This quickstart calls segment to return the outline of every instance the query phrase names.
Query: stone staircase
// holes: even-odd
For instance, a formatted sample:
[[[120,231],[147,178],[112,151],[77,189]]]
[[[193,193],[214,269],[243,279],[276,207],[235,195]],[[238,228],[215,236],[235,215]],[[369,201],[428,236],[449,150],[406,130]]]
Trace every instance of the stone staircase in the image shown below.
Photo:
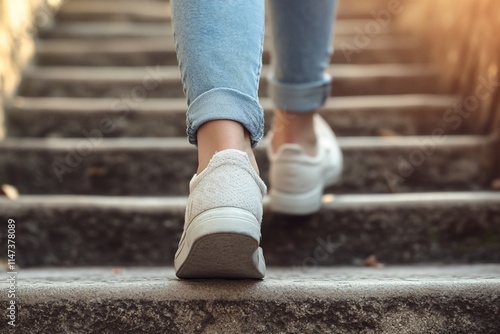
[[[393,24],[380,30],[363,49],[356,45],[356,29],[375,21],[370,10],[384,10],[388,1],[341,0],[335,39],[336,51],[329,70],[335,78],[331,98],[321,113],[339,136],[345,159],[345,172],[341,183],[326,190],[322,212],[308,217],[287,217],[271,213],[264,202],[263,247],[269,270],[265,281],[178,281],[171,267],[182,228],[189,181],[196,169],[196,151],[185,139],[185,103],[174,51],[168,2],[157,0],[68,0],[61,8],[51,29],[40,33],[34,65],[26,70],[17,95],[7,110],[7,137],[0,142],[0,184],[14,185],[22,196],[14,200],[0,197],[0,222],[16,221],[17,302],[17,333],[447,333],[500,333],[500,194],[492,189],[497,172],[495,142],[490,135],[478,132],[473,119],[459,118],[453,107],[462,99],[438,85],[439,72],[427,63],[418,39],[400,34]],[[273,106],[266,96],[265,73],[270,69],[267,39],[260,96],[269,126]],[[255,150],[263,178],[267,181],[267,162],[263,143]],[[4,321],[0,323],[0,333],[16,332]],[[6,250],[6,232],[1,231],[2,248]],[[1,304],[7,307],[8,299],[4,293]]]

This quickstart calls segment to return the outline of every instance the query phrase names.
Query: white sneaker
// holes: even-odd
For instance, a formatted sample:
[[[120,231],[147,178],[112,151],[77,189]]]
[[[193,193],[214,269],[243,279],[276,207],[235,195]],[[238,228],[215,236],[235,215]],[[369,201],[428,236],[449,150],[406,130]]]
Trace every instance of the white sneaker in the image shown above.
[[[305,153],[299,144],[285,144],[274,154],[271,144],[272,133],[268,135],[267,153],[270,164],[270,194],[269,192],[271,210],[280,213],[295,215],[305,215],[317,212],[321,207],[321,200],[324,188],[337,182],[341,177],[343,165],[343,157],[335,136],[330,127],[322,117],[317,114],[314,117],[314,126],[317,137],[317,154],[314,158]]]
[[[186,211],[184,230],[175,257],[175,263],[176,275],[180,278],[245,278],[262,279],[265,274],[265,263],[262,250],[259,246],[261,236],[262,206],[262,199],[266,192],[266,186],[254,170],[246,153],[238,150],[223,150],[215,154],[204,171],[193,177],[190,183],[190,194]]]

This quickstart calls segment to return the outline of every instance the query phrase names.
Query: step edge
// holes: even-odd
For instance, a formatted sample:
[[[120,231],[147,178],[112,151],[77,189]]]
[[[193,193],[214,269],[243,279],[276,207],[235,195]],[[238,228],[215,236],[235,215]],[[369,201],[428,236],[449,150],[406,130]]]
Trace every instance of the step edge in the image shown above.
[[[325,105],[321,110],[332,110],[334,109],[343,110],[351,108],[356,109],[362,108],[371,109],[428,107],[449,108],[453,107],[453,104],[459,102],[460,97],[455,95],[443,94],[439,95],[431,94],[403,94],[399,95],[375,95],[353,96],[332,97],[328,99]],[[29,97],[17,96],[11,101],[11,105],[7,107],[7,110],[64,111],[79,111],[86,112],[107,110],[112,111],[111,105],[116,99],[112,98],[46,97]],[[187,106],[185,98],[148,98],[140,103],[134,110],[148,111],[149,112],[155,111],[164,113],[169,112],[186,112]],[[264,109],[273,109],[273,104],[270,98],[263,97],[258,99]]]
[[[86,267],[77,269],[31,269],[21,270],[18,275],[19,302],[26,305],[59,300],[88,301],[100,304],[103,300],[136,299],[134,300],[165,301],[224,300],[228,301],[255,300],[267,301],[278,300],[289,302],[296,300],[315,300],[319,301],[360,300],[368,298],[387,300],[396,297],[410,297],[415,298],[431,296],[473,298],[488,296],[493,299],[500,289],[500,265],[471,265],[469,266],[447,266],[443,267],[429,266],[398,266],[381,269],[348,267],[332,269],[317,269],[312,273],[307,274],[294,273],[294,269],[269,269],[267,278],[262,281],[245,281],[203,280],[198,282],[175,279],[173,268],[167,267],[122,269],[121,274],[114,274],[111,268]],[[484,272],[476,278],[456,276],[465,270]],[[344,272],[348,275],[368,273],[368,278],[358,280],[339,275]],[[435,274],[430,277],[417,275],[427,269]],[[406,273],[400,277],[394,277],[391,272]],[[51,272],[47,276],[35,274],[44,272]],[[4,294],[0,299],[5,301],[8,294]],[[288,272],[295,276],[286,279]],[[8,286],[5,280],[0,286]],[[88,274],[96,276],[85,279]],[[75,277],[79,272],[83,277]],[[412,272],[418,277],[411,277]]]
[[[11,200],[0,196],[0,207],[4,206],[23,210],[28,207],[60,208],[64,207],[79,208],[98,207],[104,209],[121,209],[125,211],[148,210],[152,209],[166,212],[184,210],[188,200],[187,196],[104,196],[82,195],[21,195],[17,200]],[[323,210],[333,210],[342,208],[381,207],[432,205],[449,205],[453,207],[471,204],[475,205],[479,204],[500,203],[500,192],[490,191],[464,191],[460,192],[430,192],[387,194],[324,194],[323,199]],[[267,210],[269,199],[267,195],[264,200],[264,206]]]
[[[132,81],[142,81],[149,70],[156,70],[158,78],[167,81],[180,81],[180,74],[177,66],[150,66],[128,67],[124,66],[116,67],[105,66],[99,67],[73,66],[39,66],[33,65],[24,72],[24,80],[32,80],[36,79],[68,81],[107,81],[111,82],[127,80]],[[392,64],[378,64],[348,65],[338,64],[329,66],[327,72],[338,78],[405,77],[425,77],[437,75],[437,70],[434,66],[425,64],[402,64],[394,63]],[[262,67],[261,78],[265,78],[270,71],[270,65],[265,65]]]
[[[384,149],[401,148],[420,148],[422,144],[431,140],[437,148],[470,147],[485,147],[490,145],[495,142],[493,137],[482,135],[450,135],[444,139],[444,143],[436,143],[435,136],[411,136],[389,137],[367,137],[363,136],[351,137],[339,137],[338,140],[342,149],[369,149],[380,148]],[[99,151],[120,150],[129,151],[149,149],[166,150],[171,150],[175,151],[182,150],[195,150],[194,146],[188,143],[187,139],[183,137],[157,138],[140,137],[136,138],[128,137],[122,138],[105,138],[100,141],[98,145],[93,145],[93,151]],[[0,141],[0,149],[35,150],[51,150],[58,151],[76,148],[86,138],[11,138],[7,137]],[[265,151],[266,141],[264,138],[258,145],[256,149],[259,151]]]

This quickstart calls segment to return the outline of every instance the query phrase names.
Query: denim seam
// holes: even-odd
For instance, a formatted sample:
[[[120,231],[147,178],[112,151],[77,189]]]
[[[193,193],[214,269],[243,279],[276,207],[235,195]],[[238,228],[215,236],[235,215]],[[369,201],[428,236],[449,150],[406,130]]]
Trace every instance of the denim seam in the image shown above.
[[[260,39],[259,60],[257,68],[255,85],[256,87],[255,96],[258,96],[259,88],[260,77],[262,68],[262,59],[264,47],[264,35],[265,37],[264,29],[262,29],[261,32]]]

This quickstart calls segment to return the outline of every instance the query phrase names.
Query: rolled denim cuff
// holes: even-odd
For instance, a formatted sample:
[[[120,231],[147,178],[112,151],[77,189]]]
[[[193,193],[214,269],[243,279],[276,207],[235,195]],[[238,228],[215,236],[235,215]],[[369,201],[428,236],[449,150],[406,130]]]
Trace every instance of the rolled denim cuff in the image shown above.
[[[216,88],[208,91],[200,95],[190,104],[187,114],[187,134],[191,144],[197,145],[197,131],[200,126],[207,122],[215,120],[232,120],[240,123],[250,132],[252,147],[255,147],[263,135],[264,125],[264,112],[258,101],[250,96],[233,89],[225,88]]]
[[[323,106],[331,93],[331,76],[325,73],[322,80],[317,82],[301,84],[288,84],[277,81],[272,74],[268,78],[269,83],[268,88],[268,93],[276,107],[283,110],[295,112],[307,112],[315,110]]]

